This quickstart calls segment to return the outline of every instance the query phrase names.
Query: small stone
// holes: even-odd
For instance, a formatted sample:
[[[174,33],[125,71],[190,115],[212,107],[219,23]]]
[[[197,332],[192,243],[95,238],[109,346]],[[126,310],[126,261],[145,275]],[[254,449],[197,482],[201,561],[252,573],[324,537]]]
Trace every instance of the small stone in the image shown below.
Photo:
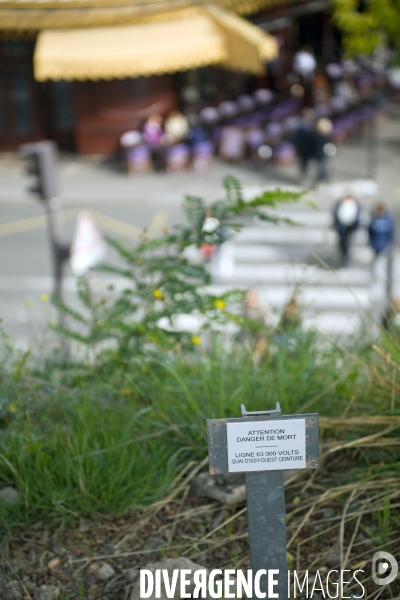
[[[88,532],[89,528],[89,525],[87,521],[83,519],[80,519],[79,526],[79,532],[84,533]]]
[[[199,497],[206,497],[224,504],[232,505],[243,504],[246,499],[245,473],[231,473],[223,475],[211,476],[206,471],[197,475],[192,481],[191,490],[193,494]],[[298,477],[298,471],[294,470],[283,471],[283,482],[295,476]]]
[[[98,569],[96,573],[97,578],[103,581],[107,580],[111,578],[115,575],[115,571],[112,566],[107,563],[103,563]]]
[[[327,519],[332,517],[336,514],[335,513],[334,509],[330,508],[325,508],[321,510],[321,512],[323,519]]]
[[[87,572],[90,573],[96,573],[96,572],[100,565],[97,563],[90,563],[90,564],[87,569]]]
[[[53,569],[57,568],[60,564],[61,563],[60,559],[56,557],[56,558],[53,559],[49,561],[48,566],[49,569]]]
[[[47,531],[44,531],[41,537],[41,543],[47,545],[50,539],[50,532],[46,530]]]
[[[244,480],[244,474],[231,474],[213,477],[206,473],[201,473],[193,479],[191,488],[193,493],[199,497],[206,497],[217,501],[223,504],[235,505],[245,502],[246,496],[246,488]]]
[[[90,564],[87,569],[87,572],[91,574],[96,572],[99,568],[99,564],[94,562]]]
[[[34,594],[35,600],[58,600],[60,594],[60,590],[58,587],[49,585],[43,585],[35,588]]]
[[[5,502],[8,504],[13,505],[19,502],[20,500],[20,496],[19,492],[13,487],[11,486],[7,486],[5,487],[0,489],[0,502]]]
[[[340,553],[336,551],[331,551],[326,557],[326,562],[328,566],[332,567],[340,565],[341,558]]]
[[[136,568],[130,568],[125,571],[126,578],[131,582],[135,581],[139,578],[140,572],[140,570]]]

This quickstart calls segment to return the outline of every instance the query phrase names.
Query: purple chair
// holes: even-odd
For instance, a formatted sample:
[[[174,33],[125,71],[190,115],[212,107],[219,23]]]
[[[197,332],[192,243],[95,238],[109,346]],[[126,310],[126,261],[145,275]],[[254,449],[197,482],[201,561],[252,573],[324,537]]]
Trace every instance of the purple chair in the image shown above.
[[[219,145],[219,155],[226,160],[234,162],[243,160],[245,152],[245,140],[244,131],[238,127],[229,125],[223,128]]]
[[[244,115],[233,120],[232,120],[231,124],[244,128],[248,128],[256,124],[256,121],[253,114],[249,114],[251,115]]]
[[[167,148],[166,153],[166,170],[169,172],[177,172],[185,170],[188,166],[190,157],[190,152],[188,144],[182,143],[173,145]]]
[[[245,138],[246,142],[251,154],[252,155],[257,153],[260,146],[264,144],[265,140],[265,134],[262,129],[254,127],[246,131]]]
[[[337,63],[329,63],[326,67],[325,71],[328,77],[331,81],[339,81],[342,77],[343,73],[343,69],[341,65]]]
[[[213,143],[216,145],[214,146],[218,146],[219,143],[222,135],[222,132],[224,128],[223,126],[218,126],[212,130],[212,135],[211,135]]]
[[[137,173],[141,173],[148,172],[152,169],[152,159],[151,152],[150,148],[146,145],[140,145],[126,149],[126,157],[128,172],[133,174]]]
[[[292,98],[280,103],[273,107],[271,113],[271,120],[279,121],[288,116],[293,114],[299,110],[302,104],[301,100],[298,98]]]
[[[291,164],[295,161],[296,157],[296,151],[295,146],[290,142],[286,141],[276,145],[273,149],[273,160],[275,164],[280,165],[287,165]]]
[[[295,115],[291,115],[291,116],[285,118],[282,123],[284,132],[286,134],[290,134],[294,132],[298,127],[301,121],[302,120],[300,116]]]
[[[213,126],[217,124],[219,120],[220,117],[218,111],[215,107],[204,107],[199,113],[200,120],[207,126]]]
[[[244,94],[237,97],[236,101],[241,112],[246,113],[250,112],[254,110],[256,106],[256,102],[254,98],[250,95],[246,95]]]
[[[271,90],[264,88],[260,89],[259,89],[254,92],[254,96],[256,103],[260,106],[266,106],[272,102],[274,94]]]
[[[347,109],[349,105],[348,100],[344,98],[341,96],[333,96],[331,100],[331,106],[333,113],[338,114],[344,113]]]
[[[210,167],[212,163],[215,147],[212,141],[206,140],[208,141],[199,142],[193,146],[192,166],[195,171],[203,171]]]
[[[278,122],[270,122],[265,128],[265,143],[271,146],[275,146],[281,142],[284,135],[284,129],[282,124]]]
[[[344,118],[338,118],[333,123],[333,130],[331,136],[332,141],[336,144],[343,143],[347,141],[349,133],[348,128],[348,121]]]
[[[314,110],[317,118],[329,118],[332,114],[332,108],[330,104],[320,104],[322,105],[317,105]]]
[[[233,101],[223,101],[218,105],[217,110],[219,115],[222,119],[227,120],[232,119],[238,115],[239,109],[238,104]]]

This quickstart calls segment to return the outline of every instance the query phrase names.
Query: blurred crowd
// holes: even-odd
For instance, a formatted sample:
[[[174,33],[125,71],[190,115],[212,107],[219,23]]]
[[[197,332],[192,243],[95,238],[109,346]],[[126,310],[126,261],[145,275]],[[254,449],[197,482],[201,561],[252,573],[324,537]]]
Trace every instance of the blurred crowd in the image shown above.
[[[269,88],[263,87],[213,105],[190,107],[183,111],[174,110],[167,115],[155,114],[149,116],[140,129],[126,132],[120,141],[128,172],[136,173],[154,170],[178,171],[190,168],[197,170],[208,169],[215,154],[230,162],[252,161],[260,162],[269,160],[278,165],[290,164],[298,160],[301,176],[306,175],[310,161],[317,161],[317,180],[327,178],[326,159],[335,153],[335,147],[371,125],[377,116],[386,111],[390,92],[390,79],[383,66],[372,63],[345,60],[323,66],[318,63],[311,46],[304,46],[293,57],[291,69],[284,79]],[[271,66],[272,71],[279,71],[279,63]]]

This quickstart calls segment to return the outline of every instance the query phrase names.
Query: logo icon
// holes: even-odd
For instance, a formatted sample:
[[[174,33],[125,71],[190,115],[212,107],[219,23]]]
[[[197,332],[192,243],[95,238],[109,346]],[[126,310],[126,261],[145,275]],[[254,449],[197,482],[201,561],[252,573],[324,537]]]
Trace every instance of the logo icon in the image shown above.
[[[398,564],[395,558],[389,553],[383,551],[379,551],[374,554],[372,561],[372,577],[375,584],[383,586],[388,584],[392,582],[396,579],[398,572]]]

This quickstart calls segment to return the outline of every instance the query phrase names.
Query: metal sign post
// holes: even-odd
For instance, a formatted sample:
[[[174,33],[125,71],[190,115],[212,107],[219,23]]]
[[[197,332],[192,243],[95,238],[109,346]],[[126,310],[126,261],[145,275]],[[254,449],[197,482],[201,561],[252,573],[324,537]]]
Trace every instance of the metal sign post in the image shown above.
[[[63,266],[70,255],[70,245],[62,239],[59,216],[61,201],[58,195],[57,164],[57,150],[56,145],[53,141],[45,140],[38,142],[25,144],[20,147],[20,154],[26,162],[26,173],[34,178],[34,184],[29,190],[44,203],[48,218],[48,228],[54,268],[54,296],[62,301],[62,286]],[[60,325],[63,325],[63,317],[60,312],[59,317]]]
[[[250,556],[253,579],[259,570],[277,570],[273,577],[277,582],[270,593],[267,577],[263,576],[260,581],[260,591],[266,594],[265,598],[278,598],[282,600],[288,598],[288,585],[286,547],[285,504],[283,480],[283,470],[319,467],[319,447],[318,414],[290,415],[282,416],[278,402],[275,410],[248,412],[241,404],[242,418],[215,419],[207,421],[209,468],[211,475],[225,474],[233,472],[245,472],[247,498]],[[253,585],[253,597],[257,598]]]

